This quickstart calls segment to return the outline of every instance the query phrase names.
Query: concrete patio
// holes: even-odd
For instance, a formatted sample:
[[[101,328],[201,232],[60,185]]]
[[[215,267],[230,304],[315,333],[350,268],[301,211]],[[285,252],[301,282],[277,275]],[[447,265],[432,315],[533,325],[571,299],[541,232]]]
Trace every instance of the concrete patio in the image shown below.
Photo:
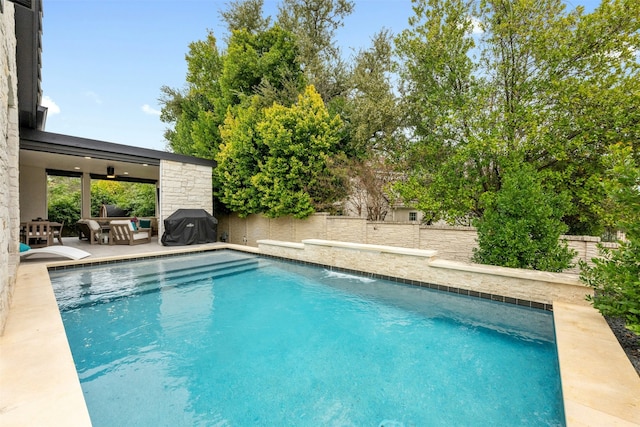
[[[87,240],[80,240],[76,237],[63,237],[63,246],[73,247],[91,253],[91,256],[84,259],[88,260],[107,257],[118,256],[126,256],[137,255],[161,252],[170,252],[185,247],[178,247],[164,246],[158,243],[158,236],[153,236],[150,243],[135,245],[120,245],[98,244],[91,245]],[[43,254],[35,255],[23,260],[22,263],[62,261],[63,259],[59,257],[47,256]],[[204,246],[206,245],[195,245],[192,247]]]

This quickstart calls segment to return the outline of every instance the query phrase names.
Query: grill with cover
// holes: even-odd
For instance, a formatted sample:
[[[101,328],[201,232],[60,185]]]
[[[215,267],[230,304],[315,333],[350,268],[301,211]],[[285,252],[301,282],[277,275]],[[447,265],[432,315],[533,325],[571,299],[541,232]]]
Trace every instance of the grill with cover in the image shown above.
[[[161,239],[162,244],[166,246],[174,246],[209,243],[216,242],[217,230],[217,219],[203,209],[179,209],[164,220],[164,232]]]

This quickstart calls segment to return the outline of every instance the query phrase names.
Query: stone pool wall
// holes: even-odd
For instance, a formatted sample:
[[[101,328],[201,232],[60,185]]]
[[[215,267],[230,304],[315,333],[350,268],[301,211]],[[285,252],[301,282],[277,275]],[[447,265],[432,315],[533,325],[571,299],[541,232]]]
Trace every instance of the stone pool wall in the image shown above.
[[[554,301],[559,301],[581,305],[590,305],[584,297],[593,291],[581,283],[577,275],[564,273],[552,273],[465,263],[456,261],[440,259],[436,250],[402,248],[383,245],[373,245],[314,239],[306,239],[299,243],[260,239],[257,243],[261,254],[336,267],[341,269],[359,271],[379,276],[400,279],[404,281],[441,290],[542,309],[551,309]]]

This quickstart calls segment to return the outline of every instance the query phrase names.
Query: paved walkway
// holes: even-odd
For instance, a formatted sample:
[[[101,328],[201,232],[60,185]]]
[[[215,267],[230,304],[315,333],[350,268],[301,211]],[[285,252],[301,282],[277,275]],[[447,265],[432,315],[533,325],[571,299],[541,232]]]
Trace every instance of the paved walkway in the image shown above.
[[[63,245],[80,249],[92,254],[87,260],[98,258],[113,257],[131,255],[149,254],[161,252],[174,252],[179,251],[184,248],[196,249],[202,247],[210,247],[214,245],[219,245],[222,243],[212,243],[200,245],[180,246],[164,246],[158,242],[158,236],[153,236],[150,243],[134,245],[119,245],[97,244],[92,245],[86,240],[80,240],[76,237],[63,237]],[[38,254],[25,258],[20,262],[24,263],[45,262],[60,261],[64,258],[43,254]]]

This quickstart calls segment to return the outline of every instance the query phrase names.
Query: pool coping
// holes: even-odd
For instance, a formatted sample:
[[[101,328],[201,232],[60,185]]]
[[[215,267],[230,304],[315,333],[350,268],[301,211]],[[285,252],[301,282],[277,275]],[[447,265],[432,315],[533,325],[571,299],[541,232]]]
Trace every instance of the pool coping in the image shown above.
[[[118,256],[84,261],[66,261],[36,264],[21,264],[18,269],[17,282],[4,333],[0,338],[0,376],[3,390],[0,394],[0,422],[3,426],[48,425],[53,421],[68,426],[87,426],[91,424],[82,391],[48,274],[48,269],[90,264],[107,264],[134,259],[130,256]],[[640,379],[603,317],[592,307],[553,301],[553,310],[565,412],[566,426],[613,425],[640,425]],[[214,250],[229,249],[260,254],[258,248],[228,244],[220,244],[212,248],[183,249],[170,252],[150,253],[136,258],[153,258]]]

